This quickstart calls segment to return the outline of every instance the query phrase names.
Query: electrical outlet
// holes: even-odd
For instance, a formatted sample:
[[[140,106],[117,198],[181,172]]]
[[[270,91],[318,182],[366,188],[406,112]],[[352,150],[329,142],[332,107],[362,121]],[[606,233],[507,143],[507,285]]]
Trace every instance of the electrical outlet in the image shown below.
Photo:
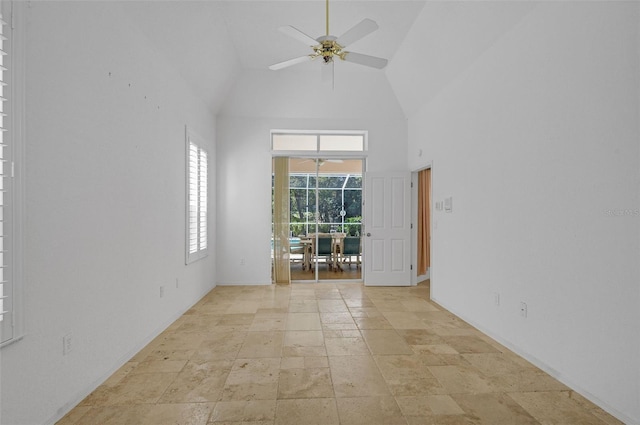
[[[179,287],[179,280],[180,279],[176,278],[176,289],[180,288]]]
[[[164,295],[164,286],[160,286],[160,291],[159,289],[160,297],[161,299]]]
[[[245,265],[245,260],[246,259],[242,258],[240,260],[240,265],[243,266]]]
[[[63,355],[68,355],[71,351],[73,347],[72,340],[72,334],[70,333],[64,336],[63,337]]]
[[[500,304],[500,293],[496,292],[494,294],[494,302],[495,306],[499,306]]]
[[[521,302],[520,305],[520,315],[525,318],[527,317],[527,304],[523,302]]]

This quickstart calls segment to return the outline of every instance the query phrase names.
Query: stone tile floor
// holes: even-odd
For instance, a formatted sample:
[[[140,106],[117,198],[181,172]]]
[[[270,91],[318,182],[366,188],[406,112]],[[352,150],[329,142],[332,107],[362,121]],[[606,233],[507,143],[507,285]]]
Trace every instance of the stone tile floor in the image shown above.
[[[217,287],[128,362],[57,424],[144,425],[178,424],[191,425],[332,425],[531,424],[621,424],[616,419],[537,368],[430,301],[428,285],[406,288],[370,288],[351,283],[275,286]]]

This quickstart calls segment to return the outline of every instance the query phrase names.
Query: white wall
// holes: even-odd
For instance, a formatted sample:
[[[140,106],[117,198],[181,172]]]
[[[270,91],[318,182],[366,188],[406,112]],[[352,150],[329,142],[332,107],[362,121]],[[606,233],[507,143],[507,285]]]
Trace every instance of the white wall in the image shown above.
[[[271,175],[270,130],[275,129],[314,130],[367,130],[369,145],[368,171],[407,170],[406,159],[407,127],[400,108],[383,74],[366,71],[352,74],[342,73],[336,63],[336,87],[333,91],[320,83],[320,73],[276,72],[246,71],[239,79],[223,109],[223,114],[218,119],[218,160],[217,164],[218,196],[217,249],[218,253],[217,284],[271,284],[270,244],[271,232]],[[240,259],[245,259],[245,266],[240,266]]]
[[[504,15],[484,16],[487,24],[510,28],[409,116],[409,165],[413,170],[432,160],[434,201],[453,196],[453,213],[435,212],[432,242],[432,297],[443,306],[510,346],[627,423],[640,423],[640,308],[640,226],[639,77],[639,3],[628,2],[543,2],[515,17],[514,26],[499,21]],[[434,19],[433,13],[455,13],[427,5],[405,41],[413,46],[425,38],[426,22]],[[396,69],[391,86],[407,93],[407,75]],[[528,316],[524,319],[519,313],[520,301],[528,304]],[[500,306],[494,304],[494,293],[500,293]],[[411,61],[400,54],[394,60]],[[431,52],[415,50],[404,55]],[[425,151],[422,159],[416,155],[419,149]],[[446,40],[441,40],[443,50],[447,49]]]
[[[197,98],[182,79],[126,18],[120,2],[30,2],[28,6],[26,100],[26,198],[24,319],[26,335],[23,340],[2,349],[2,421],[11,425],[51,423],[62,415],[146,343],[214,286],[215,250],[205,259],[185,267],[185,124],[212,143],[207,147],[215,158],[215,119],[213,113]],[[64,357],[62,351],[62,337],[71,333],[74,349]],[[211,204],[210,222],[215,223],[215,204]],[[161,284],[165,290],[163,299],[158,295]]]

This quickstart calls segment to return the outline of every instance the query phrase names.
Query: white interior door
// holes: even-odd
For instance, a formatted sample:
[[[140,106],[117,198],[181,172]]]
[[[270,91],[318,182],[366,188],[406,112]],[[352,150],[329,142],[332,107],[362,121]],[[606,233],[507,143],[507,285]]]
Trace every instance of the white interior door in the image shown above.
[[[411,278],[410,267],[410,172],[382,172],[380,173],[366,173],[365,177],[364,222],[364,283],[368,286],[409,286]]]

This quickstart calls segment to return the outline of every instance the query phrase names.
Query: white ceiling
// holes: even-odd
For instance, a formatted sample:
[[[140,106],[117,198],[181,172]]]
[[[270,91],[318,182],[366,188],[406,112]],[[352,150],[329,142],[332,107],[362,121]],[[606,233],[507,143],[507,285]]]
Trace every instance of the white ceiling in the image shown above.
[[[123,2],[122,6],[134,24],[145,34],[156,49],[166,55],[193,89],[216,112],[220,105],[238,73],[244,70],[266,70],[271,64],[310,53],[310,49],[302,43],[279,32],[278,27],[291,24],[314,38],[325,34],[325,2],[314,0],[280,1],[220,1],[216,0],[190,1],[170,1]],[[348,50],[386,58],[391,60],[424,5],[425,1],[357,1],[331,0],[329,18],[331,35],[339,36],[366,17],[372,19],[380,25],[378,30],[350,46]],[[336,64],[336,72],[384,72],[341,61]],[[315,72],[319,64],[314,61],[296,66],[294,71]]]
[[[274,63],[311,53],[308,46],[279,32],[278,27],[292,25],[314,38],[325,34],[325,1],[286,1],[238,2],[224,2],[225,15],[228,31],[242,67],[264,69]],[[373,19],[379,26],[378,30],[348,47],[350,50],[391,59],[424,4],[416,1],[337,1],[330,4],[329,22],[331,35],[339,36],[365,18]],[[341,62],[348,70],[350,66],[360,69],[364,67]]]

